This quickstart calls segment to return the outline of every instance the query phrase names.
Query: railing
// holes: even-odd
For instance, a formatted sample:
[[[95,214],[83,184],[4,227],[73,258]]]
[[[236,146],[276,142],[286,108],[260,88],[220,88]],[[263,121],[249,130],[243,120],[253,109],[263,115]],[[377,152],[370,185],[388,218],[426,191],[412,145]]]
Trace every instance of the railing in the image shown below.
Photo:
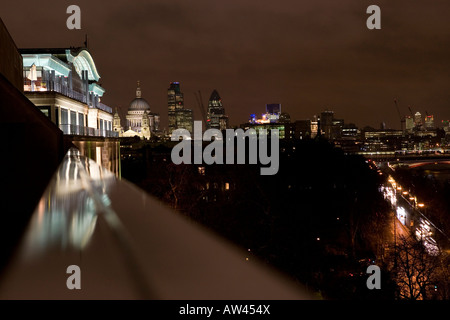
[[[46,80],[40,80],[32,81],[28,79],[24,79],[24,92],[43,92],[52,91],[60,93],[68,97],[83,103],[87,104],[87,100],[86,95],[75,90],[71,89],[66,85],[54,81]],[[89,106],[92,108],[96,108],[112,114],[112,108],[102,103],[97,103],[96,106]]]
[[[123,179],[117,179],[113,173],[100,166],[93,160],[81,155],[80,151],[72,148],[65,157],[38,203],[14,258],[0,279],[0,299],[10,300],[25,299],[101,299],[122,299],[225,300],[272,300],[283,299],[288,300],[311,299],[311,295],[301,286],[255,260],[247,262],[248,251],[236,247],[186,219],[140,189]]]
[[[112,108],[104,104],[99,102],[97,105],[97,108],[101,110],[105,111],[109,113],[112,113]]]
[[[69,124],[60,124],[59,126],[63,133],[67,135],[78,135],[87,136],[108,137],[118,137],[118,132],[107,130],[102,130],[89,127],[82,126]]]

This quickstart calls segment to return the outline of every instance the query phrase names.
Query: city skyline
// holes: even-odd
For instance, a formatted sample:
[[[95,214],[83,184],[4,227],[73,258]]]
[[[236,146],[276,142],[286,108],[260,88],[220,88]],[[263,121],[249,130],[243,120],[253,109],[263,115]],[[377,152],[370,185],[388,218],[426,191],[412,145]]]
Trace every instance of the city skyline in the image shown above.
[[[416,4],[403,8],[406,2],[344,5],[324,0],[311,4],[284,0],[280,3],[195,0],[187,4],[178,0],[137,0],[131,3],[112,2],[107,7],[82,1],[74,5],[12,4],[17,22],[11,31],[0,16],[0,121],[6,135],[3,182],[3,253],[0,259],[0,299],[117,299],[174,300],[174,306],[165,306],[165,312],[186,315],[189,304],[178,309],[181,300],[223,300],[213,307],[198,307],[220,316],[220,305],[228,299],[311,300],[450,300],[450,119],[447,89],[450,64],[442,2],[432,9]],[[376,18],[367,20],[366,7]],[[273,316],[282,318],[274,306]],[[249,314],[246,306],[238,314]]]
[[[140,1],[130,4],[122,2],[106,7],[96,2],[78,1],[81,11],[81,30],[69,30],[65,27],[67,3],[61,3],[35,7],[14,3],[3,9],[2,17],[19,48],[41,47],[82,46],[87,33],[90,51],[102,71],[100,82],[107,90],[103,102],[124,114],[134,95],[136,81],[140,79],[153,112],[161,113],[161,127],[167,128],[166,95],[167,85],[175,80],[183,84],[186,108],[193,109],[195,121],[202,119],[194,94],[200,90],[205,98],[214,88],[219,91],[226,105],[231,125],[237,125],[247,121],[249,114],[261,109],[266,103],[280,102],[293,119],[307,119],[327,109],[335,111],[340,117],[361,127],[368,126],[378,127],[384,121],[387,127],[400,128],[400,121],[394,105],[394,99],[398,100],[402,115],[409,115],[408,106],[424,115],[426,111],[435,115],[435,124],[450,118],[448,103],[450,96],[446,90],[450,65],[448,54],[445,1],[437,1],[433,7],[423,4],[401,2],[394,4],[383,1],[377,3],[381,9],[382,30],[367,30],[365,23],[368,16],[365,11],[370,2],[353,4],[349,1],[337,4],[326,0],[313,3],[300,3],[288,0],[275,3],[250,1],[226,3],[195,1],[188,4],[177,1],[154,1],[147,3]],[[37,36],[30,37],[30,30],[40,30]],[[18,5],[23,17],[17,20]],[[27,21],[26,29],[22,21]]]

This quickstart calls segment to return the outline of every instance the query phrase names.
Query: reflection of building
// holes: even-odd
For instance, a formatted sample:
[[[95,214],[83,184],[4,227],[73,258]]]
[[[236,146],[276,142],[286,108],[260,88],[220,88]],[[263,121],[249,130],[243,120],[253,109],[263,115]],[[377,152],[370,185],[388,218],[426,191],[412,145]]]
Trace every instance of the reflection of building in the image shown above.
[[[152,133],[158,131],[159,127],[159,115],[151,112],[149,103],[143,98],[140,86],[139,80],[137,84],[136,94],[136,98],[132,100],[129,107],[128,112],[126,116],[127,126],[127,130],[121,136],[126,137],[138,136],[142,138],[148,139],[151,137]]]
[[[100,77],[90,52],[85,48],[55,49],[24,49],[20,50],[23,60],[24,91],[26,96],[66,134],[88,136],[118,136],[112,130],[112,109],[99,101],[105,92],[98,82]]]
[[[223,130],[228,128],[228,117],[225,113],[225,110],[223,106],[221,98],[218,93],[217,90],[213,90],[213,91],[208,102],[207,119],[207,129],[211,128],[216,129]]]

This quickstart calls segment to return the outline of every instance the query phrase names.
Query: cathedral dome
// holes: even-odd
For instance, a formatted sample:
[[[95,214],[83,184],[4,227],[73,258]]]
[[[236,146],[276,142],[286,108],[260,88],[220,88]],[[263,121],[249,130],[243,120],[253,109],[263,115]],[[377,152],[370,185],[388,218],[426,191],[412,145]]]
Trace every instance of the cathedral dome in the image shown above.
[[[139,80],[138,82],[136,92],[136,98],[131,102],[129,107],[129,111],[150,111],[150,106],[148,102],[143,98],[141,96],[141,92]]]
[[[135,98],[130,104],[129,111],[150,111],[150,106],[149,104],[145,99],[141,98]]]

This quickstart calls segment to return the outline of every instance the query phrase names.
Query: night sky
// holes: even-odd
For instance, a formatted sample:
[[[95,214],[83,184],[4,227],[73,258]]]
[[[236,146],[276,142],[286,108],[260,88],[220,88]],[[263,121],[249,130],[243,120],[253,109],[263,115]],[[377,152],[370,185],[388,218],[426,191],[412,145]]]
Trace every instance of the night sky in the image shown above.
[[[143,97],[150,103],[152,111],[161,113],[162,127],[167,127],[167,89],[171,81],[180,81],[185,97],[185,107],[194,109],[194,119],[202,119],[194,94],[200,89],[205,104],[213,89],[217,89],[221,96],[232,126],[246,122],[250,113],[263,113],[266,103],[281,103],[283,111],[290,113],[292,119],[308,119],[326,109],[335,111],[336,117],[363,127],[367,125],[378,127],[383,120],[388,127],[400,128],[400,121],[393,100],[398,98],[401,114],[409,114],[408,105],[416,112],[435,114],[435,122],[450,118],[450,4],[448,0],[428,1],[413,1],[317,0],[313,1],[287,0],[236,0],[219,1],[213,0],[65,1],[27,1],[2,2],[0,15],[19,48],[82,46],[86,32],[89,37],[89,48],[101,76],[100,83],[107,90],[102,102],[125,113],[135,95],[136,81],[140,79]],[[368,30],[366,26],[366,9],[371,3],[381,7],[381,30]],[[81,30],[68,30],[66,8],[73,3],[81,7]]]

